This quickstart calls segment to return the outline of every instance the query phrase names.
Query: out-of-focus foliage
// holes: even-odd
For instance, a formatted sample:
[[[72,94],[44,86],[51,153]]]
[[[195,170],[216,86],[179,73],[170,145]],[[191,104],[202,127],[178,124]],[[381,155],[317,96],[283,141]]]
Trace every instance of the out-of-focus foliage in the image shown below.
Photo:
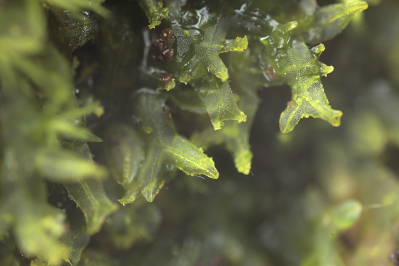
[[[87,141],[99,141],[99,139],[83,126],[85,116],[92,113],[102,115],[102,107],[94,101],[88,99],[79,104],[73,94],[74,87],[71,67],[68,63],[48,40],[46,32],[46,19],[42,1],[2,1],[0,10],[1,24],[0,52],[1,110],[2,155],[1,178],[1,233],[4,238],[10,233],[15,236],[15,240],[22,253],[30,257],[37,257],[51,264],[57,264],[68,260],[72,248],[61,240],[67,229],[64,220],[66,216],[62,210],[50,205],[47,200],[46,182],[69,183],[86,182],[83,180],[89,178],[101,185],[100,178],[105,177],[105,169],[84,157],[74,148],[68,147],[67,143],[77,143],[73,146],[81,146]],[[70,8],[77,6],[71,4]],[[92,216],[87,216],[89,221]]]
[[[398,237],[399,149],[399,106],[397,69],[399,65],[399,3],[395,1],[347,0],[338,1],[288,0],[0,0],[0,265],[25,266],[120,266],[125,265],[216,266],[301,265],[305,266],[370,265],[399,265]],[[298,122],[309,117],[324,120],[334,127],[320,121]]]

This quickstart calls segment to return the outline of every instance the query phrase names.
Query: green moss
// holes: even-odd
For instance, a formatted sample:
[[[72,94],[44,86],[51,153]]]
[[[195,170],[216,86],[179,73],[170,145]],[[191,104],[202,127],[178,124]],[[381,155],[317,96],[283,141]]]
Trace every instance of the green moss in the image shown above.
[[[0,265],[36,266],[203,265],[383,265],[384,249],[394,249],[397,241],[388,233],[398,217],[396,165],[399,130],[396,67],[398,63],[398,42],[393,24],[381,15],[385,12],[397,17],[399,6],[386,0],[388,8],[357,20],[358,26],[345,34],[344,30],[371,5],[379,1],[347,0],[320,6],[314,0],[215,0],[141,0],[135,1],[95,0],[0,0]],[[343,113],[331,106],[339,106],[347,116],[340,129],[312,121],[294,131],[302,119],[311,117],[324,120],[334,127],[340,127]],[[371,264],[362,258],[374,237],[381,246]],[[338,63],[335,68],[319,61],[323,52],[323,61]],[[367,65],[361,59],[370,55]],[[280,133],[292,133],[287,137],[280,137]],[[342,33],[342,38],[327,42]]]

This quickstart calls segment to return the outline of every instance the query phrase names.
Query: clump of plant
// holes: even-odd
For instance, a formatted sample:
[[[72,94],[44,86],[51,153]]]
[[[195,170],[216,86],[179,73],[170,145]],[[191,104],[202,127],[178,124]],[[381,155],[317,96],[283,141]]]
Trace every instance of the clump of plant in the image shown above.
[[[341,122],[342,112],[331,107],[328,97],[329,89],[322,80],[335,69],[321,62],[319,57],[326,49],[325,43],[339,34],[369,6],[366,0],[346,0],[323,6],[312,0],[238,0],[230,1],[150,0],[124,1],[108,0],[0,0],[0,128],[1,144],[0,207],[0,265],[125,265],[133,263],[140,265],[266,265],[267,259],[236,239],[243,234],[225,219],[235,213],[223,196],[233,196],[227,189],[214,196],[218,203],[209,203],[209,212],[220,213],[224,226],[207,235],[196,234],[197,239],[209,244],[209,249],[195,241],[170,238],[167,229],[159,233],[160,228],[174,228],[181,219],[190,219],[189,211],[174,209],[167,204],[177,201],[182,202],[191,196],[189,192],[207,190],[196,180],[225,178],[231,176],[208,154],[212,147],[223,146],[231,155],[238,173],[250,175],[254,157],[250,142],[251,131],[261,99],[259,93],[273,88],[290,89],[291,95],[280,115],[272,118],[279,127],[282,134],[291,133],[303,118],[319,118],[338,128]],[[339,265],[341,260],[335,248],[336,236],[353,225],[361,213],[362,207],[358,201],[348,201],[334,208],[327,208],[309,223],[315,225],[310,234],[315,243],[304,252],[303,265]],[[150,253],[159,254],[169,249],[174,240],[180,241],[178,256],[162,261],[161,254],[151,258]],[[152,203],[163,188],[174,179],[179,185],[156,203]],[[200,225],[193,223],[193,231],[214,224],[210,219]],[[250,200],[250,192],[243,190],[243,198]],[[223,239],[228,245],[218,245],[217,239]],[[215,247],[219,256],[214,255],[210,247]],[[250,258],[243,256],[244,252],[251,253]]]

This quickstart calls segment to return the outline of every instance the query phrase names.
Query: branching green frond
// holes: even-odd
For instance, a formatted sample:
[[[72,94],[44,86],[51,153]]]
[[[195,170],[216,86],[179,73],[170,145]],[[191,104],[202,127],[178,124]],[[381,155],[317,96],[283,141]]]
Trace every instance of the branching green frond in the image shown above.
[[[317,9],[314,15],[314,22],[313,26],[309,29],[306,37],[306,41],[310,43],[318,43],[323,42],[329,40],[333,38],[344,30],[352,20],[355,16],[359,14],[368,8],[368,3],[363,0],[343,0],[342,3],[333,4]]]
[[[302,118],[312,117],[315,118],[320,118],[328,122],[333,126],[339,126],[342,112],[335,110],[330,107],[329,102],[324,92],[324,88],[321,82],[321,76],[325,76],[333,70],[333,67],[330,67],[316,61],[316,55],[312,54],[311,50],[303,43],[294,41],[288,50],[287,67],[281,69],[285,76],[288,84],[292,89],[292,101],[287,104],[287,107],[280,116],[280,128],[283,133],[287,133],[293,130]]]
[[[239,123],[245,122],[247,118],[246,114],[240,110],[237,104],[238,96],[233,93],[230,87],[229,83],[225,82],[221,83],[217,80],[213,79],[210,79],[209,82],[204,82],[203,84],[199,85],[197,90],[199,97],[206,109],[211,120],[214,129],[217,130],[221,129],[224,125],[224,121],[236,121]]]
[[[231,121],[225,124],[225,126],[220,130],[216,131],[212,129],[208,129],[202,132],[193,135],[192,140],[195,144],[205,149],[212,145],[225,144],[227,149],[233,154],[235,165],[239,173],[249,174],[251,169],[252,154],[249,142],[250,129],[258,101],[256,96],[251,91],[247,91],[248,95],[240,95],[242,106],[245,106],[244,110],[246,109],[247,113],[252,120],[245,123],[239,124]]]
[[[148,202],[152,202],[161,189],[164,185],[171,177],[173,173],[174,167],[167,166],[165,159],[165,154],[161,147],[160,147],[158,143],[152,142],[148,145],[147,151],[146,158],[136,179],[127,189],[125,195],[122,199],[118,200],[124,205],[135,201],[140,192]]]
[[[225,121],[235,120],[239,123],[246,121],[246,116],[239,108],[237,104],[238,97],[232,93],[229,82],[229,72],[227,66],[219,55],[229,52],[244,52],[248,47],[248,40],[247,36],[230,39],[226,39],[227,31],[229,27],[229,21],[218,19],[210,19],[205,9],[198,12],[198,20],[196,25],[187,26],[187,30],[177,26],[180,19],[179,15],[176,10],[173,14],[175,21],[172,27],[175,32],[177,43],[177,60],[180,64],[179,71],[178,80],[185,84],[190,84],[198,94],[198,98],[202,101],[203,105],[208,113],[215,131],[223,127]],[[192,49],[192,53],[188,52]]]
[[[110,200],[105,191],[101,180],[92,178],[90,179],[84,180],[75,183],[65,184],[69,196],[83,212],[86,221],[87,233],[89,234],[93,234],[99,231],[106,218],[113,212],[117,210],[117,206]],[[87,145],[75,148],[89,161],[92,161],[92,157],[89,149]]]
[[[145,157],[137,174],[132,179],[131,183],[124,185],[126,192],[125,196],[120,201],[123,205],[135,201],[140,191],[147,201],[153,201],[155,197],[176,168],[182,171],[188,175],[204,175],[210,178],[218,178],[219,174],[215,167],[213,160],[206,155],[203,151],[191,143],[186,139],[176,133],[172,120],[165,109],[165,99],[159,94],[155,92],[147,90],[141,90],[136,97],[135,108],[138,121],[143,133],[148,141]],[[132,141],[129,149],[131,153],[136,145],[141,145]],[[120,149],[120,156],[130,156],[128,152],[123,154]],[[121,172],[121,169],[116,170]]]
[[[229,121],[219,130],[208,129],[193,135],[192,141],[199,146],[206,149],[210,146],[222,144],[225,144],[226,148],[232,153],[236,167],[239,172],[247,175],[250,173],[253,156],[249,142],[250,131],[252,124],[259,102],[257,91],[261,86],[258,78],[253,74],[258,72],[258,70],[247,68],[253,64],[251,54],[248,52],[231,55],[229,59],[230,59],[233,71],[233,81],[238,85],[237,92],[239,99],[238,106],[244,111],[248,118],[245,123],[237,123],[234,121]],[[204,105],[207,101],[210,106],[215,106],[213,103],[217,97],[212,97],[215,99],[204,100]],[[247,81],[251,79],[251,83]]]
[[[204,35],[202,40],[194,44],[194,56],[185,63],[182,71],[179,76],[179,82],[187,83],[191,81],[205,76],[210,73],[218,78],[223,82],[226,82],[229,78],[228,69],[222,60],[219,55],[223,53],[237,51],[241,52],[247,49],[248,45],[248,41],[246,36],[237,38],[233,40],[225,40],[226,31],[225,26],[226,28],[225,22],[221,22],[214,25],[203,26]]]
[[[197,147],[188,140],[180,136],[175,135],[170,143],[163,144],[164,150],[170,158],[176,167],[188,175],[193,176],[199,175],[203,175],[213,179],[217,179],[219,177],[219,173],[215,167],[213,160],[204,154],[203,150]]]
[[[77,183],[64,185],[68,192],[69,196],[77,205],[82,211],[85,217],[86,221],[87,231],[89,234],[93,234],[99,231],[106,217],[117,209],[116,205],[110,201],[104,190],[101,180],[95,180],[91,179],[89,180],[85,180]]]
[[[290,33],[298,24],[294,21],[283,25],[279,25],[271,34],[261,39],[266,48],[266,56],[277,75],[287,84],[291,87],[292,93],[292,100],[288,103],[286,108],[282,113],[280,117],[280,128],[282,133],[288,133],[292,131],[302,118],[306,118],[311,117],[324,119],[333,126],[339,126],[342,112],[332,109],[326,96],[324,91],[324,87],[321,81],[321,77],[326,75],[333,71],[333,67],[324,64],[318,61],[318,56],[325,50],[324,45],[321,44],[310,50],[304,42],[297,40],[291,38]]]

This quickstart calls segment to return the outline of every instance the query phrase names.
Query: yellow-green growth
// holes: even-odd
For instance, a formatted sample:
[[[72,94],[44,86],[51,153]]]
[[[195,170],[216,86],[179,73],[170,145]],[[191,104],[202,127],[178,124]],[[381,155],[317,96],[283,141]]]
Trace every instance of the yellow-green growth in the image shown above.
[[[149,26],[148,24],[149,29],[154,29],[161,24],[162,20],[163,20],[169,17],[169,9],[165,7],[164,6],[163,0],[140,0],[139,3],[144,11],[149,21]]]
[[[176,167],[188,175],[194,176],[199,175],[203,175],[216,180],[219,176],[219,174],[215,167],[213,160],[204,154],[203,150],[197,147],[186,139],[180,136],[175,136],[171,142],[164,145],[164,149],[170,157],[174,163]]]
[[[287,51],[286,65],[280,65],[279,71],[286,80],[288,84],[292,89],[292,100],[288,103],[286,108],[282,113],[280,117],[280,128],[282,133],[288,133],[294,129],[301,119],[311,117],[316,118],[320,118],[328,122],[333,126],[339,126],[342,112],[332,109],[324,92],[324,88],[321,82],[321,76],[325,76],[334,69],[317,61],[317,57],[314,53],[313,55],[305,43],[294,41]],[[316,51],[320,53],[323,49],[317,48]]]
[[[247,116],[240,109],[237,104],[238,97],[233,93],[228,83],[225,82],[221,84],[216,80],[213,82],[209,82],[198,89],[199,97],[203,103],[208,113],[212,123],[214,129],[217,130],[221,129],[224,125],[225,121],[236,121],[239,123],[246,122]]]
[[[162,109],[165,105],[165,98],[160,94],[152,91],[142,90],[136,94],[136,113],[140,120],[143,133],[150,142],[146,148],[145,157],[137,174],[129,184],[125,188],[126,191],[124,197],[119,200],[121,204],[125,205],[136,200],[140,192],[148,202],[152,202],[163,186],[169,180],[175,169],[178,169],[188,175],[197,176],[206,176],[213,179],[217,179],[219,175],[212,158],[208,157],[203,151],[188,140],[177,134],[170,116]],[[127,156],[122,154],[117,157]]]
[[[311,117],[316,118],[320,118],[328,122],[333,126],[339,126],[342,112],[332,109],[326,96],[324,91],[324,87],[321,81],[321,77],[327,75],[332,72],[334,68],[326,65],[318,61],[318,58],[325,49],[324,45],[320,44],[310,50],[303,41],[297,40],[291,38],[291,32],[297,25],[293,22],[278,25],[271,34],[261,39],[262,42],[265,46],[266,58],[270,61],[268,62],[282,81],[291,87],[292,95],[292,99],[287,103],[287,107],[282,113],[280,117],[280,129],[282,133],[289,133],[294,129],[301,119]]]
[[[238,37],[233,40],[225,40],[224,37],[226,34],[223,22],[215,25],[205,26],[203,40],[202,40],[194,44],[194,54],[191,59],[188,60],[179,76],[179,82],[187,83],[193,80],[206,76],[207,73],[210,73],[225,83],[229,78],[228,69],[219,55],[228,52],[241,52],[247,49],[248,45],[248,40],[246,36],[242,37]]]
[[[108,197],[104,189],[102,181],[97,179],[93,178],[77,182],[64,184],[69,196],[83,212],[86,222],[86,232],[91,235],[98,232],[107,217],[112,213],[117,210],[117,205],[112,202]],[[88,145],[76,148],[89,161],[93,161]]]
[[[334,4],[319,8],[316,12],[314,16],[314,25],[309,29],[307,37],[307,41],[311,43],[315,43],[325,41],[331,39],[343,31],[354,18],[362,12],[368,8],[368,3],[363,0],[345,0],[340,3]]]
[[[106,132],[105,144],[108,147],[105,152],[106,162],[109,168],[112,178],[126,189],[131,185],[138,173],[145,156],[144,142],[139,135],[136,130],[126,125],[116,124],[118,125],[112,125]]]

